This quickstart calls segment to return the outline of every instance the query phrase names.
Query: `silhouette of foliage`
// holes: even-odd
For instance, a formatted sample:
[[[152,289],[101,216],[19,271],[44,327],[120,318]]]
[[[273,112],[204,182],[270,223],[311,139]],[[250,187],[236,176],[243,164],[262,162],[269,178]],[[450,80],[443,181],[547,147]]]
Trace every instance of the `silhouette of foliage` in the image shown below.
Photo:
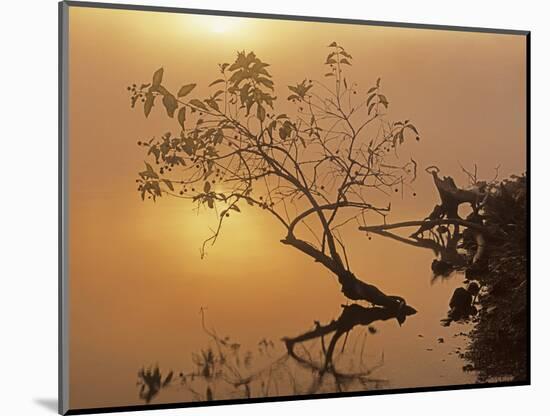
[[[243,206],[258,208],[274,216],[285,232],[281,242],[303,252],[327,268],[337,276],[345,296],[354,300],[365,300],[377,305],[398,308],[405,303],[402,298],[385,294],[377,288],[358,279],[350,270],[350,261],[340,229],[350,222],[365,226],[367,214],[372,213],[385,217],[390,210],[390,204],[379,206],[372,202],[381,196],[405,190],[416,177],[416,163],[413,159],[401,161],[397,150],[409,137],[419,139],[417,128],[408,120],[390,121],[387,116],[389,101],[384,93],[380,77],[366,92],[345,73],[353,64],[353,58],[340,44],[332,42],[324,64],[327,71],[323,81],[306,78],[285,88],[276,87],[268,64],[251,52],[239,51],[234,62],[219,64],[219,77],[210,83],[207,96],[198,96],[195,82],[184,84],[175,95],[165,87],[163,67],[154,72],[151,83],[130,87],[132,108],[141,100],[146,118],[160,99],[168,117],[177,119],[177,128],[160,136],[139,141],[149,160],[138,176],[138,190],[142,198],[156,199],[167,195],[190,201],[200,209],[216,210],[219,219],[213,233],[202,245],[201,256],[205,255],[208,246],[215,243],[230,215],[241,213]],[[292,115],[277,111],[276,88],[279,96],[288,90],[287,100],[294,108]],[[311,235],[313,242],[301,235]]]
[[[153,368],[142,369],[138,371],[138,375],[139,397],[147,403],[148,403],[160,392],[161,388],[169,386],[172,381],[173,375],[171,370],[163,380],[158,365]]]
[[[526,381],[528,372],[528,329],[527,278],[527,206],[528,198],[526,175],[514,176],[509,179],[490,185],[488,197],[484,207],[485,223],[495,240],[490,240],[486,250],[484,270],[476,270],[475,277],[484,288],[479,300],[481,308],[478,322],[471,334],[471,341],[463,356],[469,363],[466,368],[477,372],[479,382],[510,380]]]
[[[441,204],[436,206],[430,215],[425,220],[361,227],[364,231],[388,237],[408,244],[433,250],[438,257],[431,266],[446,264],[446,273],[456,270],[464,270],[469,290],[458,288],[451,298],[449,316],[441,321],[446,326],[453,321],[463,322],[470,319],[476,324],[470,334],[470,342],[466,352],[459,354],[470,363],[464,366],[464,370],[477,372],[478,382],[505,381],[526,381],[528,368],[527,263],[528,259],[527,252],[527,179],[525,175],[517,176],[502,180],[480,181],[477,176],[477,165],[471,173],[463,168],[468,180],[468,188],[458,188],[451,177],[440,178],[438,169],[428,168],[441,198]],[[396,234],[394,230],[421,226],[409,238]],[[471,210],[465,218],[459,217],[458,208],[461,204],[468,204]],[[480,288],[474,280],[480,283],[482,289],[479,295],[479,311],[473,304]]]

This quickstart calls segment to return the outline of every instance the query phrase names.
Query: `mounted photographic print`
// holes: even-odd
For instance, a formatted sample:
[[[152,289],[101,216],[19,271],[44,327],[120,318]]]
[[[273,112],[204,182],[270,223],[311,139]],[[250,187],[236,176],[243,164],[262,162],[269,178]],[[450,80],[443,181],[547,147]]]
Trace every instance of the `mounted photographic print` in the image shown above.
[[[60,4],[60,414],[149,409],[527,384],[530,380],[529,317],[529,32],[73,2]]]

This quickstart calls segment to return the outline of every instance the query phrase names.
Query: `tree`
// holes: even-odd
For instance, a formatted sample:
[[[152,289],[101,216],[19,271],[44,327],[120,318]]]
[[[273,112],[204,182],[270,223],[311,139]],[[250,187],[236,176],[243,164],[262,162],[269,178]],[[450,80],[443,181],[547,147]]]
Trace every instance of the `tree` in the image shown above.
[[[251,52],[239,52],[234,62],[219,64],[220,77],[209,84],[211,92],[206,98],[191,98],[196,83],[185,84],[177,92],[170,92],[163,84],[164,69],[160,68],[154,74],[150,83],[130,87],[132,108],[141,101],[146,118],[160,100],[168,117],[178,121],[177,133],[167,132],[160,137],[137,142],[146,149],[149,160],[137,180],[142,199],[169,196],[191,201],[201,208],[217,210],[219,218],[215,231],[203,244],[201,251],[203,256],[208,245],[214,244],[230,214],[240,214],[244,204],[262,210],[276,218],[284,233],[281,242],[306,254],[336,275],[346,297],[353,300],[364,300],[376,305],[401,310],[406,303],[401,297],[387,295],[376,287],[360,280],[353,274],[340,229],[351,221],[365,226],[367,214],[373,213],[386,217],[391,204],[380,206],[373,203],[373,195],[386,195],[401,190],[416,178],[416,164],[413,158],[403,163],[399,161],[397,150],[409,136],[419,140],[417,128],[408,120],[392,122],[385,117],[390,103],[383,93],[380,78],[365,93],[345,76],[345,68],[351,67],[353,58],[343,47],[333,42],[325,62],[327,82],[308,79],[287,87],[290,92],[287,99],[294,108],[293,116],[279,112],[276,107],[275,85],[268,65]],[[316,243],[306,240],[304,233],[311,233]]]

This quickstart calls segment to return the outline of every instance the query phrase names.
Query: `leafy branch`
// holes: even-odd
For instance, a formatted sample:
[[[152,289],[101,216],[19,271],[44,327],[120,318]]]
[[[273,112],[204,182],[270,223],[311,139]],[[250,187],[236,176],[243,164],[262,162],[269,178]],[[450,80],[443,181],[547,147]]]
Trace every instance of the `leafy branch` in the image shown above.
[[[217,225],[200,247],[203,258],[208,247],[216,242],[231,214],[244,215],[249,207],[263,210],[277,219],[286,235],[281,241],[312,257],[337,275],[346,295],[385,306],[396,305],[395,297],[389,297],[361,282],[350,271],[351,261],[346,250],[345,234],[340,232],[348,223],[367,226],[367,215],[387,216],[391,205],[377,206],[372,202],[375,198],[409,190],[416,176],[416,162],[410,157],[401,160],[398,149],[410,136],[419,139],[417,128],[409,121],[387,121],[389,101],[383,91],[380,77],[370,89],[362,92],[358,84],[350,80],[346,72],[353,66],[353,57],[340,45],[333,41],[323,65],[329,69],[323,80],[305,79],[288,87],[288,99],[296,109],[291,115],[277,111],[274,81],[268,64],[251,52],[239,51],[234,62],[219,64],[220,76],[208,85],[209,94],[201,99],[197,94],[198,84],[187,82],[174,94],[164,86],[164,68],[155,71],[150,83],[130,86],[132,108],[141,100],[146,118],[160,101],[168,118],[177,120],[177,129],[138,142],[146,151],[145,171],[140,172],[136,181],[142,199],[156,199],[166,195],[187,199],[200,207],[218,212]],[[308,242],[308,234],[316,243]]]

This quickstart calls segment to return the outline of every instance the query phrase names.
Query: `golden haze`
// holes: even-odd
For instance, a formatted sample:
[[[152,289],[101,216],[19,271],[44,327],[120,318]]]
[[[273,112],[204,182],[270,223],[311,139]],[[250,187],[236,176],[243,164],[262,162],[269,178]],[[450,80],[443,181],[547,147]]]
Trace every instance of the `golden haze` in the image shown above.
[[[279,92],[279,104],[284,108],[285,86],[309,78],[322,78],[326,46],[335,39],[355,57],[350,76],[366,91],[381,75],[393,118],[410,118],[420,130],[423,140],[405,145],[422,167],[437,163],[445,174],[461,177],[459,163],[480,165],[482,175],[490,177],[498,164],[502,177],[526,170],[525,138],[525,40],[520,36],[237,18],[228,18],[71,7],[69,20],[70,224],[70,344],[71,408],[139,404],[134,383],[136,370],[142,365],[157,362],[164,366],[182,367],[205,340],[200,330],[199,308],[207,305],[209,317],[217,327],[251,345],[266,335],[276,339],[308,329],[314,320],[328,321],[337,315],[344,300],[332,275],[308,258],[279,243],[283,230],[261,211],[247,209],[240,215],[233,215],[216,246],[201,261],[198,250],[215,219],[210,215],[196,215],[191,204],[164,197],[155,204],[141,201],[133,183],[145,157],[135,142],[176,128],[176,120],[171,126],[158,106],[147,120],[140,109],[130,110],[126,85],[148,81],[156,68],[165,67],[165,83],[173,90],[186,83],[198,82],[197,94],[205,93],[207,84],[217,77],[217,63],[233,60],[237,50],[252,50],[270,65]],[[421,312],[398,332],[388,325],[386,339],[419,330],[434,332],[421,319],[420,314],[440,315],[449,297],[432,295],[452,291],[452,286],[429,288],[429,253],[378,238],[369,241],[358,231],[346,235],[354,273],[390,293],[399,293]],[[440,379],[429,364],[433,356],[411,357],[401,344],[389,343],[384,352],[407,369],[400,382],[404,386],[465,383],[463,376],[444,366],[448,378]],[[419,218],[428,213],[437,198],[428,175],[420,174],[415,186],[417,196],[392,197],[392,220]]]

